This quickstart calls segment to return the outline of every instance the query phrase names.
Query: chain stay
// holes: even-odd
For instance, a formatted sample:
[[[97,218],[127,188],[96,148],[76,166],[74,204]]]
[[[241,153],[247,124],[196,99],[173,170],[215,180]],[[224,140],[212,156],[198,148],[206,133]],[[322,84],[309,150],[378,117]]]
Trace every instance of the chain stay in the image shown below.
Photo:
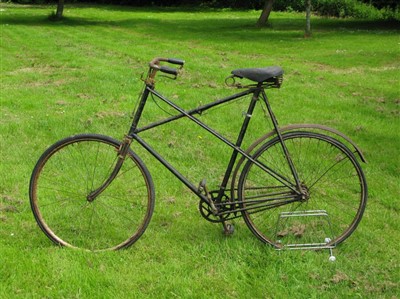
[[[208,193],[210,196],[213,204],[212,208],[209,203],[202,200],[200,200],[199,205],[199,209],[202,216],[207,220],[215,223],[222,222],[242,217],[242,212],[246,211],[250,214],[258,213],[263,211],[281,206],[296,202],[300,202],[303,201],[302,197],[292,195],[282,199],[273,201],[275,199],[269,199],[250,201],[237,201],[239,200],[231,201],[230,198],[225,193],[223,196],[224,200],[219,203],[216,202],[216,196],[220,192],[216,190]],[[217,211],[213,211],[213,208]]]

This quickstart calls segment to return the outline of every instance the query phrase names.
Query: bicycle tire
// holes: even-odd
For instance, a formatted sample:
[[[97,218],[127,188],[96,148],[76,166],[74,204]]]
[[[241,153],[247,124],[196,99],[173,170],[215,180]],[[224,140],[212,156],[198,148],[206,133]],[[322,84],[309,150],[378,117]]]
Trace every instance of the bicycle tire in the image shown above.
[[[31,208],[38,225],[50,240],[59,245],[69,247],[86,249],[91,251],[116,250],[130,246],[139,239],[146,229],[150,221],[154,208],[154,185],[150,174],[145,165],[135,153],[129,150],[125,160],[117,176],[107,188],[93,201],[88,200],[88,194],[100,186],[108,178],[116,163],[120,142],[109,137],[95,134],[81,134],[62,139],[48,148],[39,159],[32,173],[29,190]]]
[[[238,196],[244,220],[251,232],[263,242],[278,248],[286,246],[308,245],[320,243],[329,246],[335,246],[342,242],[352,234],[357,227],[365,210],[367,199],[367,183],[362,170],[354,155],[344,144],[333,138],[322,134],[310,132],[289,132],[282,135],[302,185],[308,190],[309,196],[307,200],[293,202],[252,213],[248,208],[250,205],[249,201],[259,201],[275,194],[290,194],[289,188],[279,182],[251,161],[247,161],[240,176],[238,186]],[[279,138],[275,137],[264,144],[256,151],[252,157],[270,167],[284,177],[294,180],[283,152]],[[311,211],[327,212],[318,216]]]

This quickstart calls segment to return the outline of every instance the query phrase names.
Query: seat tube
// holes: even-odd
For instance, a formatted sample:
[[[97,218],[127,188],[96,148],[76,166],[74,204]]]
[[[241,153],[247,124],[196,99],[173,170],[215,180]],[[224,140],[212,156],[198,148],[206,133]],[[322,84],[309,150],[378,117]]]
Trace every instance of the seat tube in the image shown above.
[[[261,87],[260,89],[256,89],[253,94],[252,98],[245,116],[245,118],[242,125],[241,130],[239,134],[235,145],[238,147],[240,147],[242,143],[249,124],[251,118],[255,108],[256,103],[258,100],[259,96],[261,92]]]
[[[242,144],[244,138],[251,118],[260,94],[262,89],[260,85],[253,93],[253,95],[247,111],[239,134],[237,140],[235,144],[236,148],[240,148]],[[239,153],[238,149],[234,149],[229,162],[222,182],[220,188],[218,196],[218,200],[221,200],[227,185],[233,169],[234,164]]]

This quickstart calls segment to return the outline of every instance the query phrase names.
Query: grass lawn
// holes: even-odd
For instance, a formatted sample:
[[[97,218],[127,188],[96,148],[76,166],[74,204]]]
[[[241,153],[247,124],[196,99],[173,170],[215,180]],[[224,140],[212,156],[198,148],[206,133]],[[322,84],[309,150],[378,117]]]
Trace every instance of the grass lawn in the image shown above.
[[[304,39],[305,17],[301,14],[272,12],[270,26],[262,29],[254,27],[259,11],[149,9],[114,6],[66,6],[64,21],[51,22],[47,19],[54,7],[0,4],[1,71],[0,258],[0,298],[334,298],[398,298],[400,291],[399,251],[400,139],[400,29],[399,24],[312,17],[313,38]],[[319,123],[338,129],[352,138],[363,151],[368,163],[362,165],[368,181],[369,201],[362,221],[351,237],[333,251],[338,261],[330,263],[328,251],[276,251],[256,240],[242,220],[235,220],[236,233],[228,239],[222,235],[220,226],[206,222],[197,211],[198,199],[155,161],[138,150],[152,174],[156,189],[156,205],[152,220],[145,234],[130,249],[114,252],[93,253],[55,247],[38,228],[29,206],[28,189],[30,174],[39,156],[49,145],[66,136],[84,132],[100,133],[121,139],[129,128],[130,116],[142,85],[141,74],[147,70],[147,63],[155,56],[177,57],[186,60],[185,71],[175,82],[159,76],[156,88],[188,108],[234,93],[222,83],[234,68],[280,65],[286,71],[282,88],[269,93],[272,105],[281,125],[295,123]],[[212,188],[218,185],[230,152],[224,146],[216,145],[213,138],[182,121],[145,136],[195,183],[206,177]],[[230,138],[235,136],[246,103],[239,102],[205,114],[202,119]],[[146,108],[144,117],[147,122],[162,117],[163,112],[153,103]],[[255,122],[247,142],[262,135],[266,130],[262,120]]]

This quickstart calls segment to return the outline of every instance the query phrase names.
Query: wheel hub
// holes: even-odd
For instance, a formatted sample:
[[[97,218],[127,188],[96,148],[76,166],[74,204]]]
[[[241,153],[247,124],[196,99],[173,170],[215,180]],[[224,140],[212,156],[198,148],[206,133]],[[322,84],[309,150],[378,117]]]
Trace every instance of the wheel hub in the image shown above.
[[[301,201],[306,202],[304,201],[308,201],[310,197],[310,193],[308,188],[303,182],[301,185]]]

